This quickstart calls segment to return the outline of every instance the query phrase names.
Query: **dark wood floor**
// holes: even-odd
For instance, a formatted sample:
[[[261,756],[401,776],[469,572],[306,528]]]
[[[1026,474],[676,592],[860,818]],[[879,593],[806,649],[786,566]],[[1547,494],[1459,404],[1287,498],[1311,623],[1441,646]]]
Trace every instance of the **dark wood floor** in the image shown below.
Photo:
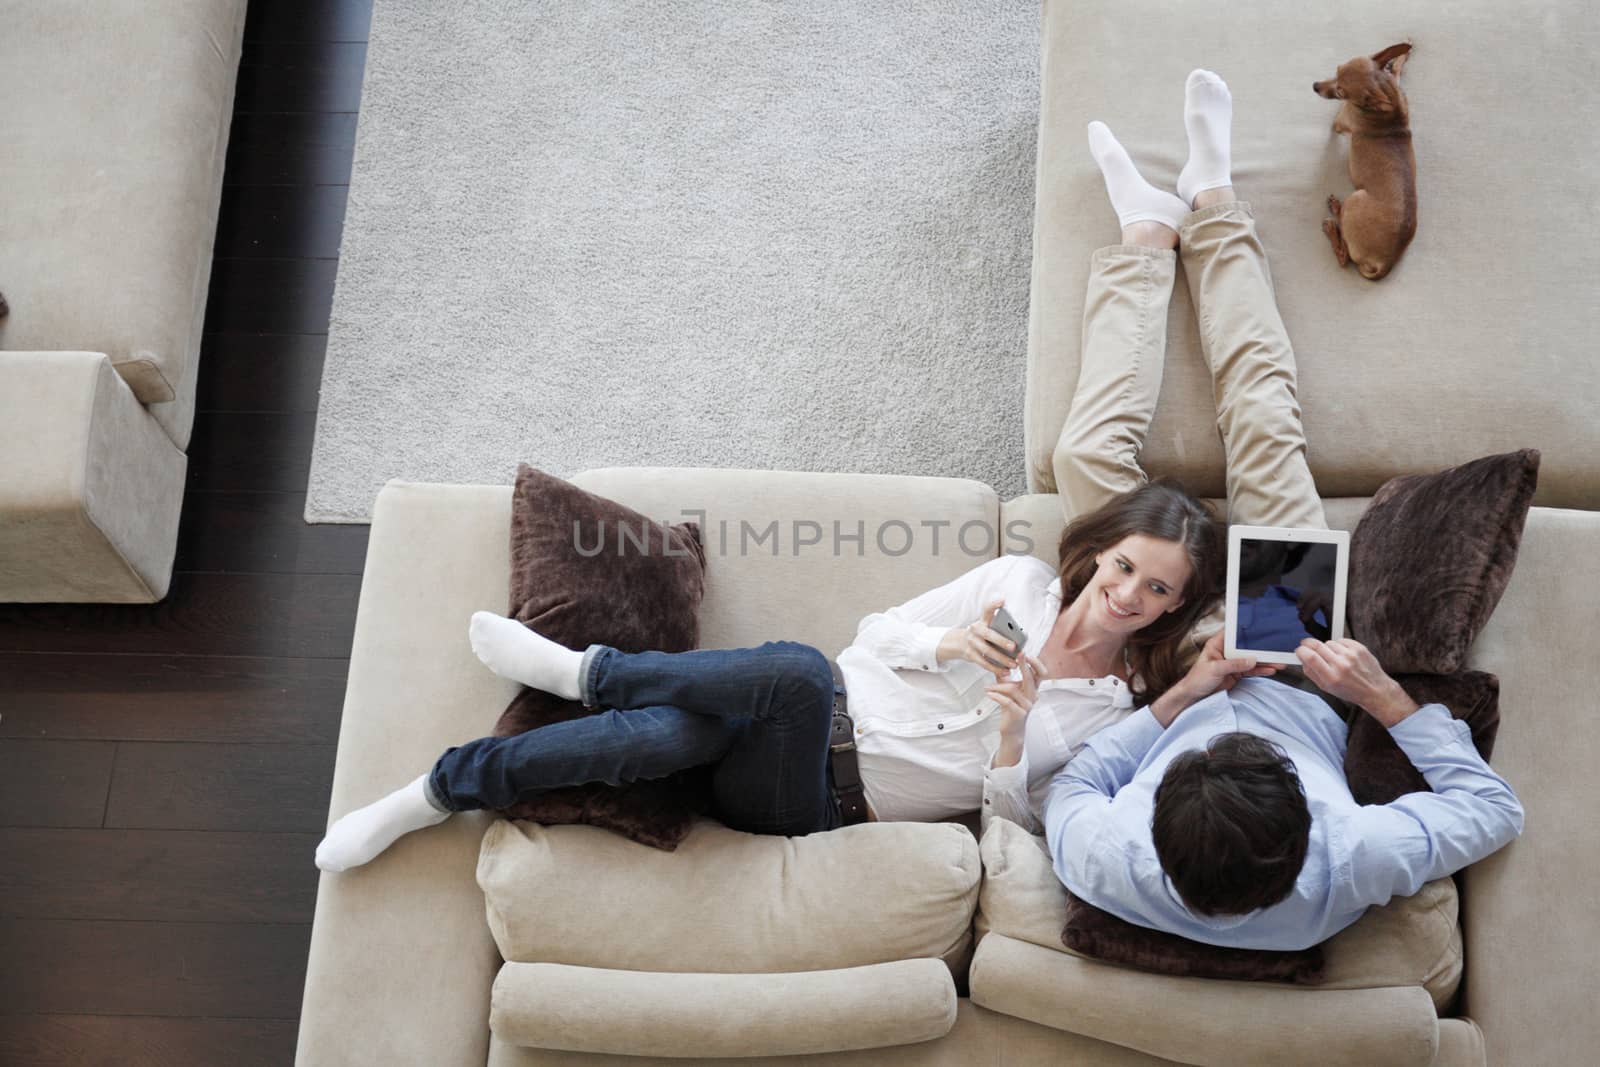
[[[157,606],[0,605],[0,1065],[285,1064],[292,1062],[317,883],[312,853],[325,824],[367,527],[305,526],[301,518],[373,0],[252,0],[238,85],[198,384],[199,398],[176,570],[169,598]]]

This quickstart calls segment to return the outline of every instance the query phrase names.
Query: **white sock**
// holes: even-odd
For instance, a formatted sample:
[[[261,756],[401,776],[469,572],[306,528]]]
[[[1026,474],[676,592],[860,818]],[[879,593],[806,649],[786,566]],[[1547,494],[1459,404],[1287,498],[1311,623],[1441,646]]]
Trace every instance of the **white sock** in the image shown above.
[[[1095,121],[1088,124],[1088,136],[1091,152],[1102,173],[1113,208],[1124,227],[1138,221],[1152,221],[1164,224],[1175,230],[1190,210],[1187,204],[1176,196],[1150,185],[1139,173],[1127,153],[1103,122]]]
[[[518,621],[480,610],[472,616],[469,629],[470,643],[476,655],[498,675],[570,700],[581,699],[579,671],[583,653],[565,647],[540,635]]]
[[[403,834],[443,822],[452,813],[439,811],[426,799],[426,772],[414,781],[373,803],[350,813],[336,821],[315,851],[315,864],[321,870],[337,872],[365,864],[384,851]]]
[[[1178,195],[1191,205],[1200,191],[1231,185],[1231,129],[1232,107],[1231,95],[1223,79],[1211,71],[1196,68],[1187,78],[1185,94],[1185,124],[1189,138],[1190,155],[1177,181]]]

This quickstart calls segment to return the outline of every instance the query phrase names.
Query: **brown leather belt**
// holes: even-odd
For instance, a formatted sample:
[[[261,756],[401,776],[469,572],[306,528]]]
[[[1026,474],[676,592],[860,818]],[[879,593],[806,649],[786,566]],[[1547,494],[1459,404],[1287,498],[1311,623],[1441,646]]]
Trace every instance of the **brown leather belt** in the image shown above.
[[[854,723],[847,710],[847,698],[842,673],[837,664],[829,661],[835,682],[829,757],[831,773],[831,785],[840,808],[843,824],[852,825],[868,821],[868,811],[858,767]]]

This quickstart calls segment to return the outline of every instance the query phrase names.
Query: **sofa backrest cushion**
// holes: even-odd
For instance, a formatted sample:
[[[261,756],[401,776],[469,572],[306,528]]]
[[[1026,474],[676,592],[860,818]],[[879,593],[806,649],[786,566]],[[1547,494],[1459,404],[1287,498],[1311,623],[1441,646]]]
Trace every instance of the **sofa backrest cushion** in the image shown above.
[[[816,646],[831,658],[853,640],[860,620],[944,583],[1000,554],[999,499],[990,487],[975,481],[951,478],[676,468],[605,468],[581,472],[570,479],[576,485],[666,522],[698,521],[706,559],[706,587],[700,615],[701,647],[747,647],[769,640],[799,641]]]
[[[496,821],[484,835],[476,877],[485,894],[489,927],[505,959],[630,970],[717,973],[754,973],[831,969],[925,957],[957,964],[968,948],[980,874],[977,843],[966,828],[953,824],[867,823],[800,838],[751,835],[703,819],[673,853],[651,849],[597,828]]]
[[[1462,969],[1462,944],[1457,917],[1457,892],[1453,881],[1447,877],[1427,884],[1414,897],[1393,899],[1387,906],[1371,908],[1358,922],[1322,944],[1323,974],[1319,988],[1344,989],[1423,986],[1441,1010],[1449,1003],[1459,983]],[[1068,917],[1067,894],[1054,874],[1044,840],[1008,820],[992,820],[982,843],[984,879],[979,906],[985,928],[1017,939],[1068,953],[1061,936]]]
[[[1233,97],[1232,167],[1236,193],[1253,206],[1284,323],[1295,346],[1311,469],[1326,496],[1371,495],[1391,476],[1433,471],[1486,454],[1533,446],[1545,455],[1537,503],[1565,507],[1600,507],[1600,467],[1593,463],[1593,398],[1600,395],[1600,364],[1591,353],[1600,326],[1600,302],[1591,297],[1600,248],[1571,236],[1568,221],[1548,203],[1580,196],[1600,165],[1600,124],[1573,120],[1594,94],[1585,82],[1525,73],[1586,70],[1600,46],[1600,22],[1579,2],[1544,7],[1539,18],[1510,18],[1495,0],[1467,0],[1428,12],[1425,24],[1383,0],[1359,0],[1330,7],[1252,0],[1232,9],[1252,33],[1202,5],[1173,5],[1162,0],[1046,0],[1042,22],[1043,51],[1025,436],[1031,489],[1053,489],[1051,456],[1077,383],[1087,274],[1092,250],[1119,242],[1118,225],[1084,137],[1087,121],[1105,120],[1149,181],[1170,190],[1188,154],[1182,121],[1183,84],[1191,68],[1204,64],[1226,78]],[[1349,195],[1347,138],[1329,132],[1339,104],[1313,94],[1312,81],[1331,77],[1337,65],[1426,30],[1399,79],[1409,99],[1417,167],[1420,228],[1396,270],[1376,284],[1337,264],[1321,228],[1330,194]],[[1224,467],[1213,394],[1187,285],[1179,279],[1165,326],[1169,340],[1160,402],[1141,461],[1150,473],[1175,475],[1197,494],[1222,495]],[[1540,196],[1526,196],[1530,160],[1560,162],[1539,170]],[[1161,25],[1160,35],[1130,37],[1128,26]]]
[[[186,447],[193,419],[197,363],[246,3],[242,0],[154,0],[109,4],[96,0],[0,4],[0,259],[0,279],[12,310],[0,323],[0,349],[102,351],[180,448]]]

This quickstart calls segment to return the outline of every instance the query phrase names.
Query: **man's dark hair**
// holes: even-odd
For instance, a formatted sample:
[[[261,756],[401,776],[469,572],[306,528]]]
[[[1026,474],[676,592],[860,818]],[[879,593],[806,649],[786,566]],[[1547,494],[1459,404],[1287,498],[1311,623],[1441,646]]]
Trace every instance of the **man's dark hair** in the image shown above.
[[[1269,740],[1238,731],[1214,737],[1204,751],[1189,751],[1171,761],[1155,793],[1152,833],[1159,862],[1187,907],[1201,915],[1240,915],[1275,904],[1290,894],[1306,858],[1312,821],[1298,773],[1284,751]]]

